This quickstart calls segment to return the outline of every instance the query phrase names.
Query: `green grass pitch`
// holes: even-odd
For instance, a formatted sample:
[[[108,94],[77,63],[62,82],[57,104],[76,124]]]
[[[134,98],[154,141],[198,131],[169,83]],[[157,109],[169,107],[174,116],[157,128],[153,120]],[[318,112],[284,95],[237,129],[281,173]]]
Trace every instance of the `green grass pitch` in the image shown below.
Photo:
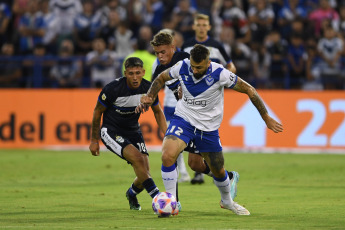
[[[309,154],[249,154],[233,153],[225,154],[225,164],[227,169],[239,171],[241,177],[238,186],[237,202],[245,206],[251,212],[251,216],[238,216],[219,207],[220,193],[209,177],[205,177],[206,181],[204,185],[179,184],[179,190],[182,212],[177,216],[166,218],[157,218],[151,208],[151,199],[145,190],[138,197],[143,210],[139,211],[130,210],[124,194],[135,177],[131,167],[110,152],[101,152],[101,157],[95,157],[86,151],[11,150],[0,150],[0,229],[345,229],[345,155]],[[162,192],[164,188],[160,174],[161,161],[159,153],[150,153],[151,175]],[[187,153],[184,160],[187,161]]]

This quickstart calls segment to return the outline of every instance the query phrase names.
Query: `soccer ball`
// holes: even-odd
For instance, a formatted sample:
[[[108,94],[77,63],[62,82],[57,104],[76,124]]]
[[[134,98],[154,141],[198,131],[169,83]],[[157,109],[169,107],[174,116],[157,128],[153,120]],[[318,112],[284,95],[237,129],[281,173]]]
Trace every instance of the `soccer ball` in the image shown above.
[[[158,215],[158,217],[168,217],[172,214],[176,215],[178,211],[176,198],[170,193],[166,192],[160,192],[153,198],[152,202],[152,206],[154,213]]]

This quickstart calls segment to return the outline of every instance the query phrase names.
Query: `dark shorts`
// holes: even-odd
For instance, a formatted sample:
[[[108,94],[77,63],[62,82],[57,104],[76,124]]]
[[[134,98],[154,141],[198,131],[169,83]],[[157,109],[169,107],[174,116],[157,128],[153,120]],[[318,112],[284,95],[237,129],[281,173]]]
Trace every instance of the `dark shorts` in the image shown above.
[[[123,150],[126,146],[131,144],[135,146],[141,153],[148,155],[147,149],[142,135],[141,133],[134,133],[130,135],[125,136],[115,131],[105,127],[101,127],[101,139],[103,143],[110,151],[114,153],[121,158],[125,160],[126,160],[123,156]]]

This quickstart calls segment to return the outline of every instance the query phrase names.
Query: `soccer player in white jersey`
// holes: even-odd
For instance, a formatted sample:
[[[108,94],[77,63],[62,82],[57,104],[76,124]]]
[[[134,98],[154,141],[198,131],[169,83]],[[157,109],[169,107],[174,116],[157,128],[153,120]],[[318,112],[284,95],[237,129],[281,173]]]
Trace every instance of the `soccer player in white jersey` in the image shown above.
[[[188,39],[190,40],[185,41],[181,49],[189,54],[195,44],[201,44],[208,48],[210,52],[209,59],[214,62],[221,64],[229,70],[234,73],[236,73],[236,68],[230,57],[225,50],[224,46],[220,42],[209,36],[209,31],[211,30],[211,26],[209,16],[204,14],[196,14],[194,18],[193,29],[195,32],[195,37]],[[192,184],[200,184],[204,183],[204,175],[196,170],[194,176],[191,181]],[[190,153],[188,157],[188,164],[192,169],[197,162],[199,158],[198,154]],[[233,183],[237,184],[240,175],[236,172],[230,172],[229,176]]]
[[[177,173],[175,163],[179,154],[187,145],[192,139],[201,154],[208,164],[213,174],[214,183],[219,189],[221,196],[220,206],[233,212],[238,215],[250,215],[250,211],[233,201],[230,192],[230,180],[224,167],[224,159],[218,131],[223,117],[224,95],[224,87],[232,88],[236,91],[247,94],[253,104],[257,109],[268,128],[277,133],[283,131],[283,126],[275,120],[269,115],[263,102],[254,88],[249,84],[222,66],[209,60],[209,50],[203,45],[197,44],[191,51],[190,56],[190,60],[185,59],[179,62],[171,68],[163,72],[153,81],[151,86],[146,95],[142,96],[141,103],[136,109],[140,111],[146,111],[153,102],[165,82],[174,79],[178,79],[182,87],[183,98],[177,102],[175,113],[170,123],[165,135],[162,146],[162,163],[161,172],[163,181],[166,191],[176,195],[176,189]]]

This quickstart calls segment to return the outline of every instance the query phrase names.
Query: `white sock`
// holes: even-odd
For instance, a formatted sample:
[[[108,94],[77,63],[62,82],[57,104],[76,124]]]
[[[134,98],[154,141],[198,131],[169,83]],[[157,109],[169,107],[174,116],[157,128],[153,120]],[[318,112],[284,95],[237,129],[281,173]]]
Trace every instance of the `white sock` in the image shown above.
[[[177,174],[176,166],[174,163],[172,166],[168,167],[166,167],[162,165],[161,169],[161,173],[163,181],[164,187],[165,187],[165,191],[170,193],[176,197],[176,189],[177,179],[178,175]]]
[[[221,196],[221,201],[222,199],[223,204],[228,205],[232,205],[233,201],[230,194],[230,181],[227,172],[224,178],[215,178],[214,176],[214,183],[218,188],[220,192]]]
[[[183,152],[181,152],[178,157],[177,160],[177,164],[179,173],[183,175],[187,175],[189,176],[188,172],[187,171],[183,156]]]

